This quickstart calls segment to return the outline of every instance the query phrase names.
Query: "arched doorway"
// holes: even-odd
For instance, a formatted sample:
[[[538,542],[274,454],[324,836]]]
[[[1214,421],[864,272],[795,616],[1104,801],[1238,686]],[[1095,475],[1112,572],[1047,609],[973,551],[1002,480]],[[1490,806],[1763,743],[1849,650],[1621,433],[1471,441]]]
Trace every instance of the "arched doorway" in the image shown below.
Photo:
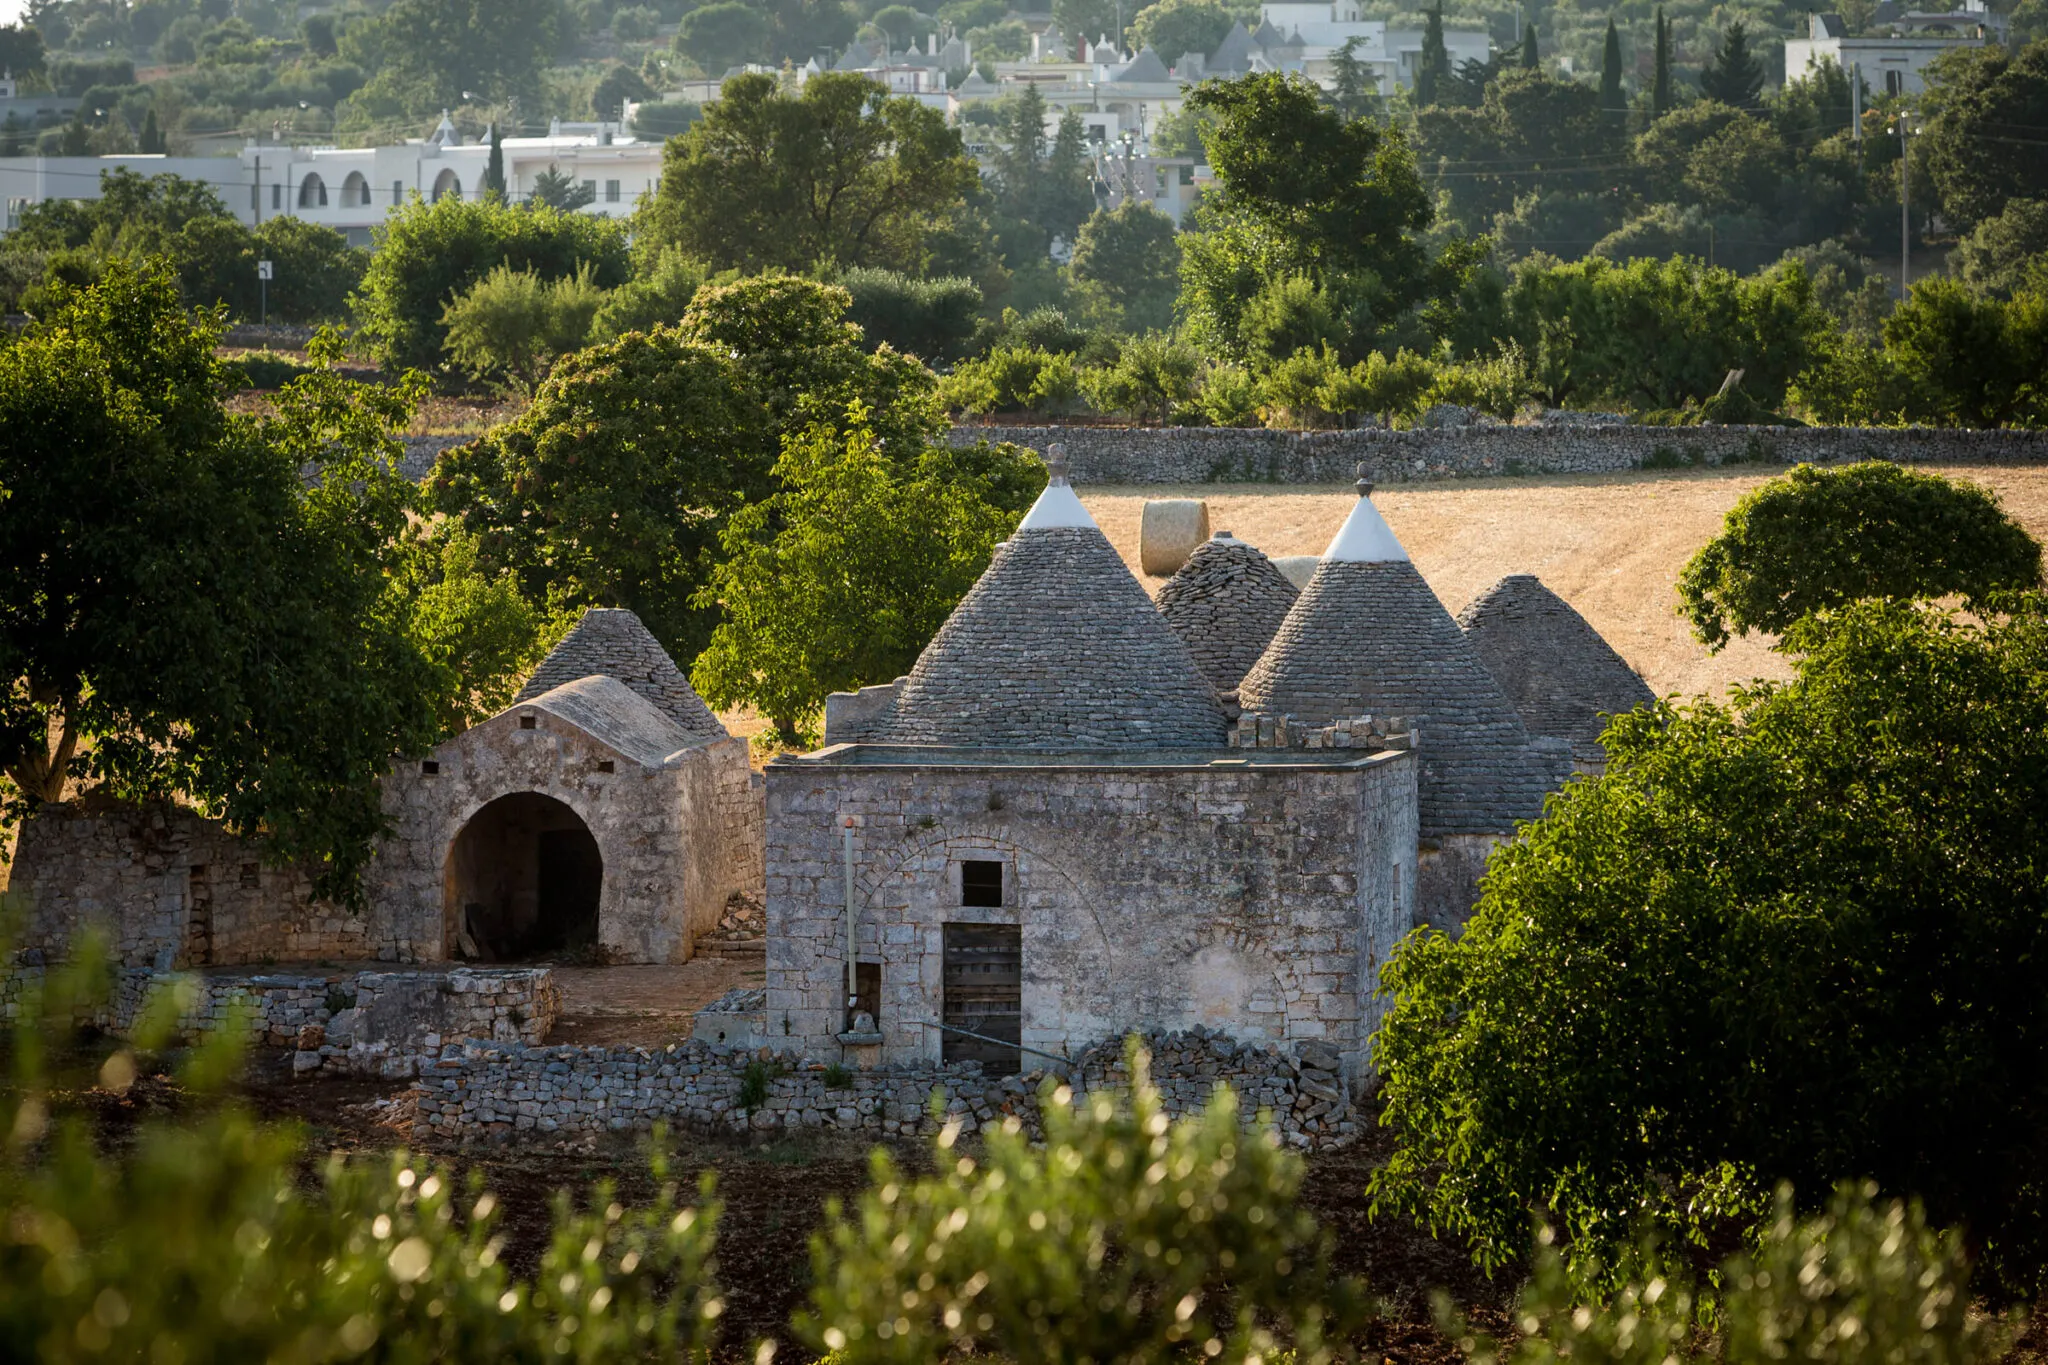
[[[449,954],[489,961],[509,961],[584,952],[596,946],[604,869],[598,843],[580,817],[567,804],[537,793],[517,793],[493,800],[473,816],[451,844],[445,871],[445,911]]]
[[[458,177],[452,169],[444,169],[437,176],[432,189],[431,199],[436,202],[447,197],[461,198],[463,193]]]

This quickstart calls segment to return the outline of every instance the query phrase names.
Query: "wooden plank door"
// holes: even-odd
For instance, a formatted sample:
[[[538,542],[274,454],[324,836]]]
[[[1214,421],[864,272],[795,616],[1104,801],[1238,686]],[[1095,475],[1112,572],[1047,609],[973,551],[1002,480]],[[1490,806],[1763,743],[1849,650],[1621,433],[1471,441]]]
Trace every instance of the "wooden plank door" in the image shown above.
[[[984,1037],[975,1038],[951,1031],[942,1032],[944,1061],[978,1061],[988,1074],[1017,1074],[1021,1065],[1021,937],[1018,925],[944,924],[944,954],[942,1016],[944,1024]]]

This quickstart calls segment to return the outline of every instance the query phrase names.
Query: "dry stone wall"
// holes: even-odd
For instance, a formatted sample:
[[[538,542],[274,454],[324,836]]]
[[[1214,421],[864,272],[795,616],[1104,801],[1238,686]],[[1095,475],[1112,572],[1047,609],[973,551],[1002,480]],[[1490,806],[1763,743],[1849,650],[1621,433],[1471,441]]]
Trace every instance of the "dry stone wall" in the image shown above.
[[[1085,1050],[1071,1064],[1011,1077],[987,1078],[977,1064],[911,1063],[858,1071],[833,1069],[788,1050],[720,1048],[694,1041],[661,1049],[474,1044],[451,1048],[421,1069],[414,1091],[419,1139],[452,1144],[641,1130],[660,1122],[746,1133],[829,1128],[871,1137],[927,1137],[949,1122],[970,1134],[1014,1116],[1033,1137],[1041,1134],[1039,1089],[1050,1076],[1071,1085],[1078,1098],[1096,1090],[1128,1087],[1123,1042],[1111,1039]],[[1200,1028],[1144,1037],[1166,1111],[1176,1116],[1200,1110],[1218,1085],[1229,1084],[1238,1095],[1247,1121],[1269,1112],[1284,1142],[1303,1150],[1344,1146],[1361,1131],[1333,1050],[1314,1043],[1292,1052]],[[742,1099],[750,1068],[766,1094],[750,1109]],[[941,1096],[941,1118],[929,1112],[934,1090]]]
[[[1646,467],[1752,463],[1782,465],[1873,459],[1942,464],[2048,464],[2048,431],[1876,428],[1587,425],[1561,424],[1291,432],[1266,429],[971,426],[955,427],[952,439],[961,445],[981,439],[1011,441],[1042,451],[1052,441],[1064,444],[1069,476],[1076,485],[1179,485],[1218,482],[1349,483],[1362,462],[1380,483],[1514,475],[1615,472]]]

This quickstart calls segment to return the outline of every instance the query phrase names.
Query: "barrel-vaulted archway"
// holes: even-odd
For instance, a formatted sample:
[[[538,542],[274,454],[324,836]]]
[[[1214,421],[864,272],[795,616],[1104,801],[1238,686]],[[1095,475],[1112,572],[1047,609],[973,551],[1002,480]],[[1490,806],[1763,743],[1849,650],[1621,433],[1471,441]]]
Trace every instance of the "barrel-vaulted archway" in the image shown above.
[[[590,829],[571,807],[553,797],[522,791],[492,800],[471,817],[449,846],[444,875],[444,911],[449,955],[493,961],[510,961],[588,953],[597,945],[604,872],[602,853]]]

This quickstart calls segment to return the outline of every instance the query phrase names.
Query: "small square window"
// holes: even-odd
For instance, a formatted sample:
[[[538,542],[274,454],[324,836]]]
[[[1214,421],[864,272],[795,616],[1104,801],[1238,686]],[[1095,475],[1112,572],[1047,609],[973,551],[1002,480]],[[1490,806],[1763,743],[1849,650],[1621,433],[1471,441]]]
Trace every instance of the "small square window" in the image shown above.
[[[594,201],[597,195],[598,185],[595,179],[581,181],[582,186],[589,198]]]
[[[968,907],[1000,907],[1003,903],[1003,862],[990,860],[970,860],[962,863],[961,878],[961,905]]]
[[[523,730],[532,730],[537,728],[537,717],[530,713],[521,715],[519,719],[519,728]]]
[[[424,760],[419,767],[423,776],[433,776],[439,774],[441,768],[437,760]]]
[[[402,204],[404,198],[404,187],[402,181],[393,181],[392,186],[392,201],[394,205]]]
[[[196,883],[206,879],[208,869],[206,865],[196,864],[189,868],[190,879]]]
[[[605,181],[605,202],[616,203],[621,201],[622,193],[621,180],[612,179]]]
[[[600,760],[596,766],[596,770],[602,774],[612,774],[615,770],[615,764],[613,760]]]
[[[243,889],[257,889],[260,885],[260,865],[256,863],[241,864],[239,883]]]

